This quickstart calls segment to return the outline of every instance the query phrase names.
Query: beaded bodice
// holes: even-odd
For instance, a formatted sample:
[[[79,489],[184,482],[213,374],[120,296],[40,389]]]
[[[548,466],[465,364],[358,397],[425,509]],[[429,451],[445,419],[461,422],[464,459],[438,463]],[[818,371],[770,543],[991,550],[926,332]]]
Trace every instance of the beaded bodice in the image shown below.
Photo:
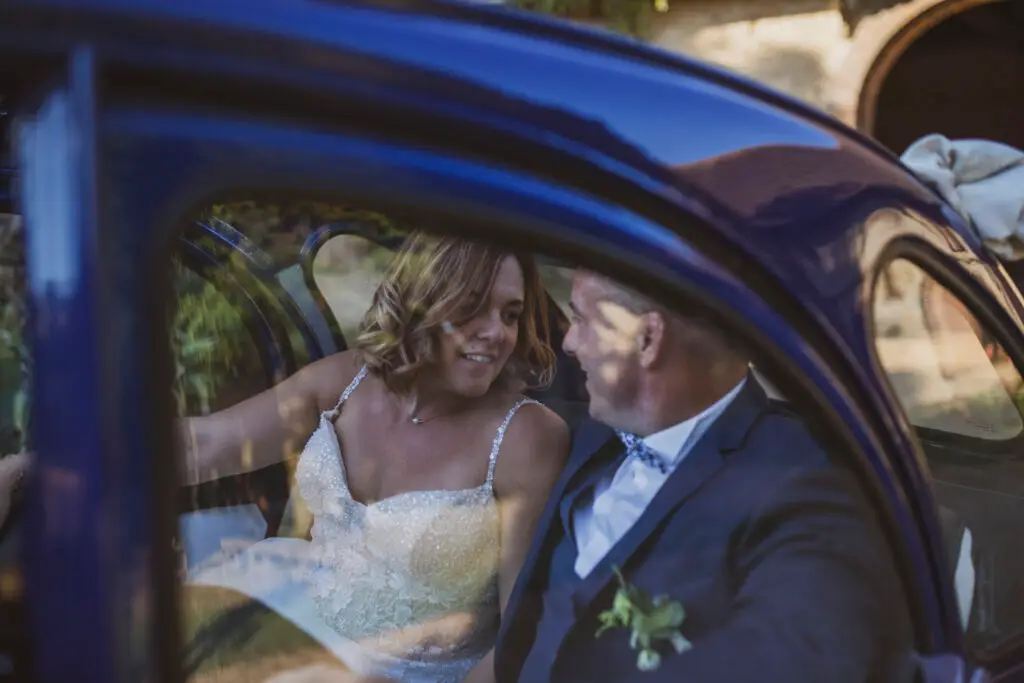
[[[503,436],[515,412],[530,399],[520,399],[509,411],[494,437],[486,481],[479,487],[460,490],[411,491],[369,504],[356,501],[350,492],[340,446],[332,421],[367,373],[364,367],[341,396],[336,409],[323,413],[300,458],[295,472],[300,492],[314,520],[310,538],[314,570],[309,590],[322,618],[339,633],[379,653],[407,660],[459,659],[470,664],[493,645],[498,615],[497,584],[500,533],[498,512],[493,493],[494,465]]]

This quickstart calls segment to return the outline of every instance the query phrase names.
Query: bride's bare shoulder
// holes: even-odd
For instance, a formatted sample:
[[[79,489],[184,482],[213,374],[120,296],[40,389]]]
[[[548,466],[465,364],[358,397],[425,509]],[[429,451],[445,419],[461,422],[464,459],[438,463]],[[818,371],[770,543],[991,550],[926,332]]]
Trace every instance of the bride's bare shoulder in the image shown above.
[[[363,365],[359,353],[354,350],[346,350],[323,358],[312,363],[304,368],[300,372],[306,391],[313,395],[320,410],[327,410],[333,407],[342,393],[356,377]]]
[[[565,421],[554,411],[542,403],[532,401],[524,401],[517,411],[509,426],[507,437],[514,442],[522,441],[529,442],[540,440],[549,442],[568,441],[569,429]]]
[[[568,456],[570,444],[570,431],[564,420],[552,410],[540,403],[528,402],[520,407],[508,426],[495,467],[495,481],[497,492],[520,489],[547,488],[561,470]]]

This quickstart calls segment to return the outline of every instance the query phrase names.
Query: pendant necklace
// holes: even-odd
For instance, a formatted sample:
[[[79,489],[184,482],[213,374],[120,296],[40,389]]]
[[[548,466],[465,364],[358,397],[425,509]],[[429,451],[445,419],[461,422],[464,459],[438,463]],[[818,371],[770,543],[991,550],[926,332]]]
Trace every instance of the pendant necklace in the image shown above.
[[[434,415],[424,418],[417,415],[409,415],[408,418],[411,423],[415,425],[420,425],[442,416],[458,413],[466,408],[460,406],[459,408],[447,411],[442,411]]]

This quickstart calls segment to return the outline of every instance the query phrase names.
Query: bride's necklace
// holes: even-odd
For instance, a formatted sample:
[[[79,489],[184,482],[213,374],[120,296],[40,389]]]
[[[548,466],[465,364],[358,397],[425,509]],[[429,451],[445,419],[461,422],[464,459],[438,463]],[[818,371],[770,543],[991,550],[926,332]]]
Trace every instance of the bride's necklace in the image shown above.
[[[424,418],[418,415],[412,414],[408,414],[408,420],[414,425],[420,425],[442,416],[449,415],[461,412],[465,409],[465,406],[460,406],[456,408],[448,410],[444,410]]]
[[[409,415],[408,418],[411,423],[415,425],[420,425],[432,420],[443,415],[458,411],[443,411],[441,412],[424,418],[417,415]]]

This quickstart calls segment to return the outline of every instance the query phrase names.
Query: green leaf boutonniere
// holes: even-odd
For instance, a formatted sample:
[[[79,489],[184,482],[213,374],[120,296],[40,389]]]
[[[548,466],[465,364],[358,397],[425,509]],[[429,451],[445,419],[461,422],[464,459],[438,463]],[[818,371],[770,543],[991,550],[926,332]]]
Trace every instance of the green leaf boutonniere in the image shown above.
[[[656,641],[668,641],[678,654],[690,649],[691,643],[678,631],[686,615],[682,604],[663,595],[652,599],[643,590],[628,584],[617,567],[615,573],[619,583],[619,588],[615,595],[612,608],[601,613],[598,617],[601,625],[595,634],[595,639],[611,628],[626,628],[631,630],[630,647],[638,651],[637,668],[643,671],[655,671],[661,665],[661,656],[655,648]]]

